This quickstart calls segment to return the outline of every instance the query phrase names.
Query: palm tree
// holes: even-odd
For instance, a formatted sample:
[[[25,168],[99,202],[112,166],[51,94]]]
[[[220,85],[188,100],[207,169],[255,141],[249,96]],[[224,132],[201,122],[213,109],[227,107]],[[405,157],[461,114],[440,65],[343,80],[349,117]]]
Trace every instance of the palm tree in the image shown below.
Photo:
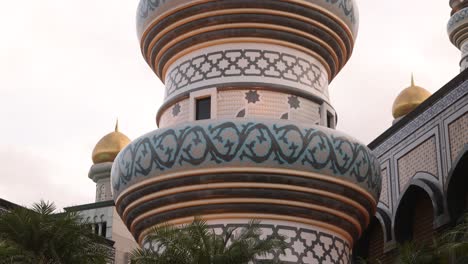
[[[437,260],[437,255],[434,250],[433,246],[428,246],[424,244],[417,243],[414,241],[406,242],[398,246],[398,256],[396,262],[398,264],[430,264],[439,263],[438,258]]]
[[[438,253],[441,257],[445,259],[450,259],[454,263],[468,263],[468,213],[466,213],[458,224],[452,228],[441,234],[441,235],[437,241],[439,245],[437,248]]]
[[[286,247],[285,237],[281,236],[275,237],[260,238],[262,234],[259,221],[254,220],[250,221],[246,227],[241,229],[231,228],[223,235],[217,235],[213,230],[209,228],[206,222],[197,217],[192,223],[181,227],[176,227],[166,224],[152,229],[144,241],[158,246],[156,249],[142,249],[136,250],[131,254],[132,264],[169,264],[173,263],[184,264],[246,264],[258,257],[265,257],[270,253],[276,251],[283,253]],[[263,260],[259,263],[261,263],[282,263],[277,261]]]
[[[55,204],[42,201],[33,205],[31,209],[20,207],[14,208],[10,211],[0,215],[0,263],[24,263],[45,264],[68,263],[66,264],[97,263],[106,263],[111,257],[111,252],[109,247],[105,245],[106,241],[105,239],[94,234],[88,224],[81,221],[82,220],[78,214],[69,212],[57,214],[54,213],[55,209]]]

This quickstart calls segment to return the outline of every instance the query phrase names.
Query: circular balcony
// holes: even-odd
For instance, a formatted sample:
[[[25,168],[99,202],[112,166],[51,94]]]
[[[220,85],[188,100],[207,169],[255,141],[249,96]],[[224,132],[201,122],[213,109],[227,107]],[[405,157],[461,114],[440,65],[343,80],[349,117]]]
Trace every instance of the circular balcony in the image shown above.
[[[226,119],[199,121],[153,131],[135,140],[120,152],[113,165],[111,178],[114,198],[118,212],[135,238],[141,242],[149,228],[164,222],[179,222],[198,215],[212,219],[226,215],[233,216],[302,222],[334,230],[352,243],[361,233],[374,213],[381,186],[380,163],[366,146],[339,132],[319,126],[299,125],[288,120],[254,119]]]

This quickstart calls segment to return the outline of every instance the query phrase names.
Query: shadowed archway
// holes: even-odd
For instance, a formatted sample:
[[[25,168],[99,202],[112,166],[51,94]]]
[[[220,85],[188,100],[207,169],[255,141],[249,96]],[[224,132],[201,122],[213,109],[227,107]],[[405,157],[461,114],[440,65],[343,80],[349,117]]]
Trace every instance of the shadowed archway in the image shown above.
[[[465,151],[461,153],[454,163],[451,170],[447,181],[448,183],[445,191],[446,193],[448,210],[450,215],[451,223],[456,223],[465,212],[468,212],[468,147],[465,147]]]

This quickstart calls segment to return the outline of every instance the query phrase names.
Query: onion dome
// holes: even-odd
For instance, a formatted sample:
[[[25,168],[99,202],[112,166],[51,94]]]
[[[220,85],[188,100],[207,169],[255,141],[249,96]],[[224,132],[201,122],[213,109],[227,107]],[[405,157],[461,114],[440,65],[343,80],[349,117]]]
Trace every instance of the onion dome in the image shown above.
[[[129,144],[131,140],[125,135],[118,130],[118,120],[115,127],[115,131],[108,134],[103,137],[96,145],[93,151],[92,156],[93,163],[95,164],[107,162],[113,162],[115,158],[122,149]]]
[[[413,76],[412,75],[411,85],[402,91],[397,97],[394,102],[392,112],[395,119],[402,117],[406,115],[412,111],[417,107],[424,101],[431,96],[430,92],[423,88],[415,85]]]

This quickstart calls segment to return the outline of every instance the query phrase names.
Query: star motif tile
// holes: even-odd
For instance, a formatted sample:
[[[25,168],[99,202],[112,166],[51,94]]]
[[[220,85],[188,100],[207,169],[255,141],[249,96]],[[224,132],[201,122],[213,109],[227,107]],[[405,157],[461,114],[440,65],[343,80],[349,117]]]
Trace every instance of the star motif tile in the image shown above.
[[[260,101],[260,96],[256,90],[250,90],[250,91],[246,93],[246,95],[245,99],[246,99],[248,103],[254,103],[254,104],[259,101]]]
[[[181,108],[179,103],[178,103],[176,104],[175,104],[172,110],[172,115],[175,117],[176,116],[181,112]]]
[[[288,103],[291,109],[292,108],[296,109],[300,108],[300,102],[297,96],[294,96],[292,95],[288,97]]]

